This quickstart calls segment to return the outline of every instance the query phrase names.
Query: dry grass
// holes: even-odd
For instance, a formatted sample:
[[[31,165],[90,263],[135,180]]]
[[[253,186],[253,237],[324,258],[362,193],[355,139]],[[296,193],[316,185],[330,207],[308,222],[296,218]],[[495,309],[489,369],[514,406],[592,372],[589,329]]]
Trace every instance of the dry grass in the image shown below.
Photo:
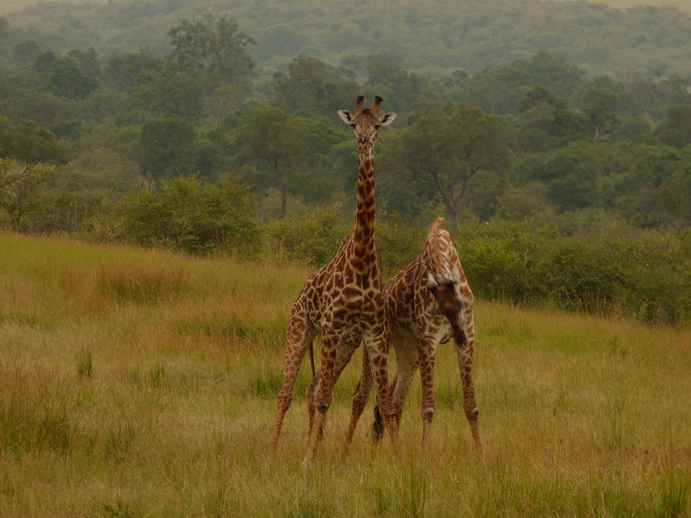
[[[440,347],[436,385],[439,403],[428,457],[420,455],[419,382],[413,388],[402,424],[402,451],[396,456],[387,443],[373,450],[366,435],[371,410],[364,415],[349,458],[343,461],[341,447],[349,412],[349,399],[358,377],[357,357],[338,383],[324,441],[308,474],[299,469],[306,443],[306,407],[301,396],[308,381],[307,364],[299,378],[295,401],[287,416],[274,464],[268,462],[267,449],[281,377],[282,341],[290,305],[307,275],[306,270],[181,257],[159,252],[93,246],[66,240],[37,239],[0,234],[0,516],[120,516],[523,516],[688,516],[691,511],[691,419],[687,404],[691,386],[691,333],[687,330],[651,327],[587,316],[522,310],[498,304],[480,303],[477,310],[478,339],[476,385],[486,452],[483,460],[475,457],[459,397],[459,381],[451,346]]]

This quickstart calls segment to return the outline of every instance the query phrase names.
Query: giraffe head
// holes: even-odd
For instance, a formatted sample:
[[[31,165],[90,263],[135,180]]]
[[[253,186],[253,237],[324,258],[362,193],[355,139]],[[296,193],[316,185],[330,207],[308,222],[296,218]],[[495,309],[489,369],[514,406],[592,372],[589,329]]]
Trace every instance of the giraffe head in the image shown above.
[[[364,103],[364,96],[358,96],[356,103],[356,111],[354,115],[349,110],[339,110],[338,113],[341,119],[348,125],[354,128],[356,145],[360,154],[372,155],[375,142],[377,138],[377,132],[380,127],[388,125],[395,119],[397,114],[394,112],[385,113],[383,117],[378,116],[380,105],[383,99],[379,96],[376,96],[371,108],[365,108]]]
[[[452,327],[456,343],[461,346],[467,345],[467,337],[461,323],[461,313],[463,309],[463,299],[460,294],[461,272],[457,264],[450,264],[448,257],[448,249],[452,244],[447,232],[439,228],[445,218],[439,218],[429,227],[428,238],[431,254],[431,262],[429,266],[427,286],[437,303],[438,309],[449,321]]]

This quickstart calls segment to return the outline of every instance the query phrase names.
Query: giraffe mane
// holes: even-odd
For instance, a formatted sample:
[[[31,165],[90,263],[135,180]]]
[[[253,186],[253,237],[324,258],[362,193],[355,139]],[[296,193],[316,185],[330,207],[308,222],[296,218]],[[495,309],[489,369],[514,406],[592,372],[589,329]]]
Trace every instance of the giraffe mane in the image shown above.
[[[443,238],[449,233],[440,228],[446,219],[439,217],[429,227],[427,240],[430,247],[431,261],[430,267],[432,275],[437,282],[446,282],[452,280],[452,275],[448,263],[448,240]]]

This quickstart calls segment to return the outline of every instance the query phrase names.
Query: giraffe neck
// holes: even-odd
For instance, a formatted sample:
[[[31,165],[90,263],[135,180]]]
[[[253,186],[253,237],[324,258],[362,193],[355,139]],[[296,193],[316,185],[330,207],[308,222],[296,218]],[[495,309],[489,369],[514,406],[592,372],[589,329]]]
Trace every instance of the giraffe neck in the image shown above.
[[[352,243],[351,255],[357,257],[362,263],[363,269],[368,269],[377,264],[376,251],[374,242],[375,220],[375,210],[376,206],[374,192],[374,168],[373,155],[369,153],[360,153],[359,158],[357,202],[354,225],[351,234],[353,238]]]

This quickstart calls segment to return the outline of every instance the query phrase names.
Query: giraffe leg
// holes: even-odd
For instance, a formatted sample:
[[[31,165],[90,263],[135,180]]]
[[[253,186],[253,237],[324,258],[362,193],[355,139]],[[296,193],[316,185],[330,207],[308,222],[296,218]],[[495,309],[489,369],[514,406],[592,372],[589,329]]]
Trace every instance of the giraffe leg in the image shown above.
[[[422,342],[420,349],[420,372],[422,388],[422,394],[421,415],[423,423],[423,434],[422,441],[424,450],[427,452],[432,422],[436,409],[436,401],[434,393],[434,372],[436,352],[436,343],[433,341]]]
[[[396,357],[396,375],[391,386],[392,394],[392,404],[394,409],[396,422],[400,427],[400,422],[402,417],[402,413],[408,393],[418,366],[419,358],[418,353],[415,347],[406,342],[400,343],[397,342],[394,346]],[[383,433],[383,421],[377,407],[375,410],[375,423],[373,424],[374,436],[375,441],[381,440]]]
[[[354,352],[357,348],[357,344],[343,344],[338,349],[336,359],[334,363],[332,378],[332,388],[338,380],[342,372],[350,361]],[[320,379],[320,371],[317,371],[306,393],[308,401],[308,408],[310,416],[310,435],[313,427],[316,410],[316,395]],[[323,439],[323,423],[319,432],[318,440]]]
[[[349,426],[346,435],[346,449],[350,446],[360,417],[366,405],[373,383],[372,372],[370,368],[369,357],[364,347],[361,377],[353,394],[352,403],[351,416]]]
[[[272,457],[275,452],[285,415],[291,404],[293,396],[293,387],[308,345],[316,334],[316,330],[307,318],[305,312],[295,305],[291,312],[291,316],[286,337],[284,356],[284,365],[283,384],[278,396],[278,411],[272,435],[270,452]]]
[[[416,371],[419,364],[419,354],[415,347],[411,347],[407,344],[402,344],[395,348],[397,367],[395,385],[394,383],[392,396],[397,422],[400,424],[403,408]]]
[[[309,424],[309,428],[308,437],[312,429],[314,422],[315,413],[316,409],[315,396],[315,392],[319,382],[320,376],[320,372],[318,369],[314,374],[311,382],[306,391],[306,397],[308,406]],[[320,440],[323,436],[323,428],[320,432]]]
[[[479,423],[479,410],[476,403],[473,382],[472,369],[474,346],[474,331],[471,316],[467,334],[468,342],[465,347],[457,345],[457,355],[459,368],[463,390],[463,404],[466,417],[469,424],[476,449],[480,453],[484,452],[480,436]]]
[[[396,418],[396,412],[392,401],[390,388],[388,384],[388,372],[387,368],[388,354],[388,339],[383,333],[374,337],[370,335],[365,338],[365,346],[367,350],[370,363],[370,368],[377,386],[377,395],[379,411],[384,421],[384,425],[389,435],[394,446],[397,448],[399,443],[398,432],[398,426]]]
[[[314,398],[316,410],[310,432],[307,452],[303,464],[303,468],[309,468],[319,440],[319,434],[322,429],[326,413],[332,401],[332,389],[337,377],[343,369],[350,357],[337,359],[341,333],[330,330],[322,330],[321,362],[318,389]]]

